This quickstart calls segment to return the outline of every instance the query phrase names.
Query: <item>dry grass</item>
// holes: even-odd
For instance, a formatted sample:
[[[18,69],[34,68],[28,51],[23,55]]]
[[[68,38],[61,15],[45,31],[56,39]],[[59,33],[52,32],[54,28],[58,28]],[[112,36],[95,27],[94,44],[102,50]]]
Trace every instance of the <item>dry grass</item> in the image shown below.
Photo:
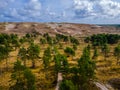
[[[40,46],[41,50],[40,55],[41,59],[37,60],[36,61],[36,67],[35,69],[31,69],[34,74],[35,74],[36,78],[36,84],[38,89],[36,90],[54,90],[56,77],[55,78],[54,71],[54,63],[51,63],[50,67],[47,72],[44,71],[44,68],[42,62],[43,64],[42,59],[42,58],[45,48],[46,48],[50,45],[46,44],[43,45],[39,44],[39,38],[36,38],[35,43],[38,43]],[[103,56],[101,52],[100,53],[100,49],[98,49],[99,53],[99,57],[95,60],[97,68],[96,71],[96,78],[102,82],[106,83],[106,81],[112,78],[119,78],[120,76],[120,65],[116,65],[116,58],[114,56],[110,54],[106,61],[105,61]],[[10,71],[6,72],[5,69],[3,69],[7,66],[6,65],[5,61],[1,61],[0,64],[1,71],[2,70],[4,70],[2,74],[0,76],[0,86],[5,87],[9,87],[10,81],[9,83],[10,79],[11,71],[13,67],[14,62],[16,62],[18,50],[17,50],[15,51],[14,51],[10,53],[10,57],[8,63],[9,63],[9,67]],[[77,60],[79,59],[82,54],[82,52],[85,46],[87,46],[87,44],[82,42],[81,41],[80,45],[78,45],[75,56],[71,57],[72,56],[68,57],[68,61],[71,66],[76,66],[77,64]],[[59,49],[59,51],[60,53],[65,54],[64,52],[64,48],[68,46],[72,47],[72,44],[66,43],[62,43],[63,47],[63,49]],[[27,67],[31,67],[31,62],[29,59],[27,62]],[[111,49],[110,52],[113,52],[113,50],[116,45],[110,46]],[[47,74],[49,78],[47,79],[45,78],[45,74],[47,73]],[[27,43],[22,46],[28,47],[28,43]],[[91,57],[93,54],[93,48],[91,51]],[[58,47],[59,48],[59,45],[55,45]],[[4,89],[2,90],[6,90],[8,89]]]

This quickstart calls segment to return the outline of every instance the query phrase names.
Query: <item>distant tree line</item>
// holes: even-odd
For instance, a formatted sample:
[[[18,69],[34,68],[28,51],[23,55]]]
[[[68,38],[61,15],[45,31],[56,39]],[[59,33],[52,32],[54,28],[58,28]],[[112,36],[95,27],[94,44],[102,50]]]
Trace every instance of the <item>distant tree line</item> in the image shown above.
[[[101,46],[107,43],[108,44],[114,44],[118,43],[118,42],[120,39],[120,35],[116,34],[96,34],[98,35],[93,35],[89,37],[87,37],[85,38],[85,42],[87,42],[87,43],[91,41],[92,45],[95,46]]]

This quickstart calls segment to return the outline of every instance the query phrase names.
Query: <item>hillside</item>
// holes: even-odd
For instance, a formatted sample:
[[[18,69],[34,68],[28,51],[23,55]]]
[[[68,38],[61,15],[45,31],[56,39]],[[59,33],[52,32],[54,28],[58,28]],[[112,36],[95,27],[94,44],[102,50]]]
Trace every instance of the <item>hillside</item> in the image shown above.
[[[23,34],[27,33],[36,32],[40,34],[48,33],[52,35],[56,34],[56,33],[68,35],[81,36],[91,35],[94,34],[107,33],[112,34],[110,33],[115,34],[120,34],[120,27],[116,27],[115,25],[100,25],[102,26],[98,25],[82,24],[66,23],[34,23],[30,22],[32,23],[28,22],[30,23],[26,22],[22,23],[23,22],[19,23],[14,23],[10,22],[8,23],[0,23],[0,32],[3,33],[14,33],[22,35]]]

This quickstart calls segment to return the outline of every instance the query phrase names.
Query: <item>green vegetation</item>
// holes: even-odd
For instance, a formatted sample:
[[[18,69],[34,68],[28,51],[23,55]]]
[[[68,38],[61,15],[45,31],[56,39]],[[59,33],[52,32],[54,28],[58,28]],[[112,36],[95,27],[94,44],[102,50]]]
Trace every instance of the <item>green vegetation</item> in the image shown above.
[[[108,45],[106,44],[105,43],[102,47],[102,52],[104,56],[104,60],[106,60],[106,56],[107,57],[110,50],[109,49]]]
[[[63,51],[69,56],[70,55],[74,56],[75,55],[75,51],[71,48],[69,47],[65,47],[67,48]]]
[[[35,77],[33,73],[32,74],[31,70],[22,65],[21,66],[21,62],[17,60],[18,61],[14,63],[14,67],[13,70],[15,71],[13,71],[11,76],[12,80],[12,82],[15,82],[14,85],[13,84],[10,88],[10,90],[36,90],[35,83]]]
[[[20,59],[21,60],[23,60],[24,64],[25,67],[26,65],[26,61],[28,58],[28,54],[27,56],[28,52],[27,49],[23,47],[19,49],[18,56]]]
[[[43,59],[44,69],[50,68],[49,67],[51,56],[51,51],[49,46],[44,52]]]
[[[19,36],[15,34],[0,34],[0,89],[3,88],[3,90],[16,90],[54,90],[57,83],[57,81],[58,73],[62,73],[63,80],[61,82],[59,86],[60,86],[60,90],[97,90],[97,88],[93,82],[97,80],[106,83],[107,80],[116,77],[116,78],[120,77],[120,69],[119,71],[120,65],[119,66],[120,60],[120,47],[119,42],[120,36],[115,34],[103,34],[93,35],[89,37],[85,38],[81,38],[59,34],[52,36],[47,33],[46,33],[42,35],[36,34],[36,32],[29,34],[30,33],[25,34],[27,35]],[[5,79],[7,80],[2,80]]]
[[[96,69],[95,63],[91,60],[90,56],[90,52],[88,48],[84,48],[83,53],[81,57],[78,61],[78,70],[80,77],[79,77],[81,82],[80,85],[81,83],[81,88],[84,88],[82,89],[87,90],[87,88],[85,88],[89,85],[87,85],[90,81],[91,80],[94,78],[95,72],[95,67]]]
[[[96,59],[97,59],[98,55],[99,55],[98,52],[97,48],[95,46],[93,57],[91,58]]]
[[[28,54],[29,56],[28,57],[31,61],[32,59],[32,68],[35,68],[35,59],[38,59],[39,58],[40,48],[39,46],[33,43],[31,43],[31,44],[28,48]]]
[[[120,46],[119,44],[116,48],[115,46],[114,53],[115,57],[116,55],[117,60],[116,64],[119,64],[120,54]]]
[[[78,90],[76,86],[75,86],[71,80],[66,80],[62,81],[62,83],[60,85],[60,90]]]
[[[120,39],[120,35],[114,34],[99,34],[95,35],[90,36],[92,37],[87,37],[85,40],[85,42],[87,42],[91,41],[93,46],[101,46],[107,43],[109,44],[113,44],[118,43],[118,42]]]
[[[66,88],[71,88],[68,90],[80,90],[80,89],[84,90],[88,90],[88,88],[87,88],[91,82],[93,79],[94,81],[95,71],[95,67],[96,69],[95,62],[90,59],[90,53],[89,48],[85,47],[83,51],[83,53],[81,57],[78,61],[78,66],[77,67],[69,68],[70,69],[70,73],[72,74],[71,80],[72,81],[68,82],[67,81],[62,84],[66,84],[62,87],[65,88],[61,90],[66,90]],[[67,85],[69,86],[66,86],[67,83],[71,83],[71,86]]]

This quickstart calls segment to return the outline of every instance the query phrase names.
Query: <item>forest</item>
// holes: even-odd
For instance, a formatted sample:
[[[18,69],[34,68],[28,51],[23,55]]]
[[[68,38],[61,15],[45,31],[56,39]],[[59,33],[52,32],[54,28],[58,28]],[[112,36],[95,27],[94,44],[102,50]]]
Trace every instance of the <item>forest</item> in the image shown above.
[[[0,36],[0,90],[54,90],[56,89],[56,85],[59,84],[59,88],[59,90],[100,90],[100,88],[96,86],[96,82],[101,82],[105,84],[108,83],[109,80],[113,78],[119,78],[120,76],[120,42],[119,44],[120,39],[120,35],[116,34],[98,34],[87,37],[81,37],[83,38],[78,37],[65,35],[61,34],[57,34],[53,36],[49,35],[49,33],[45,33],[42,35],[38,33],[34,32],[32,33],[28,33],[24,35],[10,34],[1,33]],[[62,77],[62,79],[60,83],[57,81],[59,73],[61,73]],[[119,90],[120,86],[119,88],[120,83],[117,83],[114,88]]]

